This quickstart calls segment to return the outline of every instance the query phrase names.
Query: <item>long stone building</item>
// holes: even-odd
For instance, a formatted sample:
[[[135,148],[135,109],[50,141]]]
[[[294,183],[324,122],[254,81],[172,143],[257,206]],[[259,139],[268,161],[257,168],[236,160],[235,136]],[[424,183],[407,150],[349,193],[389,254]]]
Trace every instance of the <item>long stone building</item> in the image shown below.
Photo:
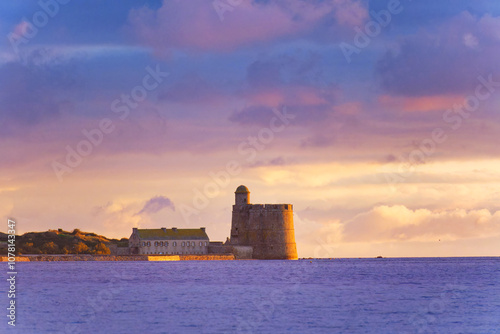
[[[194,229],[179,229],[175,227],[168,229],[163,227],[159,229],[143,229],[133,228],[132,234],[129,239],[129,252],[132,254],[146,255],[155,254],[159,255],[208,254],[209,239],[204,228]]]
[[[235,206],[233,204],[231,232],[230,239],[228,244],[236,247],[240,246],[253,247],[252,258],[257,259],[298,259],[295,239],[293,219],[293,208],[291,204],[250,204],[250,192],[246,186],[242,185],[235,190]]]

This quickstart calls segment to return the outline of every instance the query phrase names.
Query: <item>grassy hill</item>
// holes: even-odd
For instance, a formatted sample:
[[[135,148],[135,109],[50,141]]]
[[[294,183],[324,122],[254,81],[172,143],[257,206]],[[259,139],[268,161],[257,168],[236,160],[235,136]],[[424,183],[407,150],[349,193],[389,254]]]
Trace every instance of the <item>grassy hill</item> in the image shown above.
[[[76,228],[71,232],[59,229],[57,230],[49,230],[45,232],[29,232],[20,236],[16,236],[16,254],[106,254],[110,254],[110,247],[128,247],[128,239],[124,238],[120,240],[116,239],[109,239],[103,236],[88,232],[83,232]],[[6,241],[7,243],[7,234],[0,232],[0,254],[7,254]]]

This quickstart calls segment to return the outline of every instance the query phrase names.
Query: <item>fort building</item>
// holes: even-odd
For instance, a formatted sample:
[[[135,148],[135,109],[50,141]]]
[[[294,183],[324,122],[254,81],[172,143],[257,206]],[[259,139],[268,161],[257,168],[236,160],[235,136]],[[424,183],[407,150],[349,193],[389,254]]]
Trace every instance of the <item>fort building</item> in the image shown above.
[[[264,259],[268,260],[279,259],[288,259],[292,260],[298,258],[295,237],[293,219],[293,208],[291,204],[250,204],[250,192],[246,186],[242,185],[235,190],[235,203],[232,209],[232,218],[230,236],[225,243],[219,242],[211,242],[204,228],[194,229],[163,228],[157,229],[143,229],[133,228],[132,234],[129,239],[129,253],[143,255],[176,255],[199,254],[232,254],[238,259]]]
[[[293,208],[291,204],[250,204],[250,192],[246,186],[242,185],[235,190],[235,205],[233,205],[231,231],[230,238],[228,244],[236,247],[240,246],[253,247],[252,258],[257,259],[298,259],[295,238],[293,219]]]
[[[168,229],[163,227],[159,229],[142,229],[134,228],[129,239],[129,250],[130,254],[146,255],[153,254],[163,255],[202,254],[208,254],[209,239],[204,227],[197,229],[179,229],[175,227]]]

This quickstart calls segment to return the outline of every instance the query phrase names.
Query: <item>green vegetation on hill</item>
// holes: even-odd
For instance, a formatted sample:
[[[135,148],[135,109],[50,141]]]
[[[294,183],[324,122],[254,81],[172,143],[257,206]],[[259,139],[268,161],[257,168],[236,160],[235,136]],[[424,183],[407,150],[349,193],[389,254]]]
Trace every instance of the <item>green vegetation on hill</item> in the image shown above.
[[[45,232],[30,232],[26,233],[21,236],[16,236],[16,254],[104,254],[111,254],[110,248],[117,247],[128,247],[128,239],[124,238],[120,239],[109,239],[103,236],[88,232],[83,232],[78,229],[74,229],[71,233],[58,228],[58,230],[49,230]],[[0,232],[0,248],[0,254],[7,254],[7,234]]]

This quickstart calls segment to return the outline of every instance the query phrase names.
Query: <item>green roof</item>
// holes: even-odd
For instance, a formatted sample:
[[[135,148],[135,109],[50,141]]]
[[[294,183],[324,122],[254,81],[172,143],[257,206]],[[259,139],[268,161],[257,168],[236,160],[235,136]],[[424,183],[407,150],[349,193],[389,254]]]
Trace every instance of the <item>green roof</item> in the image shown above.
[[[139,238],[143,239],[154,240],[209,240],[208,236],[205,231],[205,230],[200,228],[196,229],[164,229],[138,229],[137,231]]]

